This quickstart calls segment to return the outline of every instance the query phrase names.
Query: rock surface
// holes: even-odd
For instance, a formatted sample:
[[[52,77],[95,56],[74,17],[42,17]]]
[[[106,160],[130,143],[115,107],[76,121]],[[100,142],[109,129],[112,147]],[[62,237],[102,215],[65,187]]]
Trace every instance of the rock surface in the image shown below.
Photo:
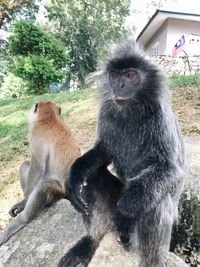
[[[59,260],[66,252],[70,248],[81,238],[85,231],[80,214],[77,213],[67,200],[61,200],[48,209],[44,210],[39,216],[38,218],[33,221],[9,240],[7,243],[0,247],[0,267],[53,267],[57,266]],[[114,235],[110,234],[104,238],[96,252],[89,267],[137,267],[137,256],[126,252],[122,248],[116,241]],[[192,192],[195,196],[199,196],[200,192],[200,181],[199,177],[200,173],[200,141],[198,140],[186,139],[187,154],[189,155],[189,175],[186,184],[186,192]],[[168,254],[166,267],[187,267],[183,260],[172,253]],[[194,223],[198,233],[199,228],[198,224]]]
[[[57,266],[59,260],[64,254],[85,232],[81,217],[73,208],[67,200],[62,200],[40,214],[39,218],[36,219],[10,239],[7,243],[0,247],[0,267],[53,267]],[[115,238],[111,233],[105,237],[95,255],[89,267],[137,267],[137,259],[136,255],[132,255],[124,251],[120,245],[116,242]],[[187,265],[179,258],[170,252],[167,261],[167,267],[186,267]]]

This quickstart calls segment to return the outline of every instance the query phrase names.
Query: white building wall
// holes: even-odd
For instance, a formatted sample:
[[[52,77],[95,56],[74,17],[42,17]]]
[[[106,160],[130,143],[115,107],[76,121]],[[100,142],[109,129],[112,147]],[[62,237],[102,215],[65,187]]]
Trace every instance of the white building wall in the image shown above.
[[[157,55],[165,55],[170,56],[172,55],[172,51],[175,45],[180,38],[181,38],[183,34],[185,37],[186,45],[185,43],[184,51],[189,55],[200,55],[200,22],[191,21],[175,19],[167,19],[159,29],[152,37],[144,47],[145,53],[150,56],[153,56],[153,49],[155,45],[159,43],[159,50]],[[190,41],[190,39],[195,39],[193,43],[193,45]],[[180,52],[179,55],[182,56],[184,55],[184,52]],[[199,41],[196,40],[199,39]]]
[[[153,56],[153,48],[155,44],[159,44],[159,48],[158,55],[165,55],[166,48],[167,42],[168,21],[166,20],[156,33],[155,33],[149,41],[144,47],[145,53],[150,56]]]
[[[168,22],[167,34],[167,38],[166,49],[164,53],[166,55],[172,55],[172,51],[175,45],[182,35],[186,36],[185,37],[186,44],[184,48],[187,54],[192,55],[200,55],[200,41],[199,42],[199,46],[196,41],[195,44],[190,44],[190,40],[194,35],[195,40],[198,39],[200,40],[200,26],[200,22],[182,20],[174,19],[169,19]],[[178,55],[183,55],[184,53],[182,52]]]

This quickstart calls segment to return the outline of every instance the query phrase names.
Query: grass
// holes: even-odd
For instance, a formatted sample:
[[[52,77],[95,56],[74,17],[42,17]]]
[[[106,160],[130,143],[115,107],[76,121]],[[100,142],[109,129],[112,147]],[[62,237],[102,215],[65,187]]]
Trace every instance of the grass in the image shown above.
[[[65,117],[74,112],[75,110],[80,109],[80,103],[86,99],[91,96],[91,91],[87,90],[83,90],[72,93],[47,94],[40,96],[34,96],[28,97],[21,99],[10,99],[0,100],[0,156],[0,161],[9,161],[13,159],[17,154],[21,154],[26,155],[26,148],[23,144],[26,135],[27,129],[27,116],[31,106],[39,100],[49,100],[54,102],[62,107],[62,116]],[[87,106],[82,108],[81,112],[84,108],[87,112]]]
[[[196,86],[200,86],[200,75],[198,74],[194,75],[187,76],[183,75],[173,77],[170,79],[172,87],[175,88],[182,88],[186,86],[190,86],[194,85]]]
[[[0,230],[4,228],[11,219],[7,214],[10,207],[22,198],[22,191],[18,179],[18,171],[19,167],[23,161],[29,158],[29,147],[24,143],[27,143],[27,116],[29,111],[33,104],[39,100],[49,100],[62,107],[62,118],[67,123],[78,140],[83,151],[87,150],[94,142],[98,105],[92,91],[87,89],[78,91],[72,93],[68,92],[56,94],[47,94],[40,96],[32,96],[21,99],[4,99],[0,100]],[[173,107],[184,135],[200,137],[200,77],[180,77],[171,79],[172,91],[172,101]]]
[[[49,100],[62,107],[62,118],[67,123],[78,140],[83,151],[89,148],[93,141],[95,136],[97,105],[92,90],[81,90],[73,93],[67,92],[57,94],[47,94],[40,96],[32,96],[21,99],[6,99],[0,100],[0,230],[4,228],[9,223],[10,219],[7,213],[10,207],[22,198],[22,191],[18,179],[18,171],[19,167],[24,160],[28,159],[30,155],[29,148],[26,144],[27,142],[27,133],[28,131],[27,118],[29,111],[33,104],[39,100]]]

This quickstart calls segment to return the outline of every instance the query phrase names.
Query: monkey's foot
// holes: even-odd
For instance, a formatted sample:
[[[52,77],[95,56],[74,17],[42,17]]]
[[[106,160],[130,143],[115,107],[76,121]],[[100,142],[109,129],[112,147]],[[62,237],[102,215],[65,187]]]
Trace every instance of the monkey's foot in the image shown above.
[[[18,213],[20,213],[18,209],[17,204],[13,206],[9,211],[9,215],[13,217],[16,217]]]
[[[70,255],[72,256],[65,254],[67,255],[63,257],[60,262],[59,261],[58,267],[86,267],[89,265],[87,264],[81,263],[79,258],[73,256],[76,256],[74,255]]]
[[[18,214],[24,210],[26,203],[26,201],[24,200],[14,205],[9,211],[9,215],[13,217],[16,217],[17,215]]]
[[[88,259],[87,255],[84,255],[84,252],[81,256],[81,252],[80,250],[78,254],[77,251],[72,248],[69,252],[65,254],[65,255],[60,261],[58,267],[87,267],[89,263],[91,258],[89,257]]]
[[[58,267],[87,267],[97,247],[97,244],[94,239],[90,236],[85,236],[72,248],[70,249],[60,261],[58,265]]]

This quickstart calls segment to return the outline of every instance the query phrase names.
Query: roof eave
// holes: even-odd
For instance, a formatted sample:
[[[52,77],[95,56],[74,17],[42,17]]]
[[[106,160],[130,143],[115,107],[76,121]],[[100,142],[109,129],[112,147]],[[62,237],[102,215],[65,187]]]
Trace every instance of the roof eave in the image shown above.
[[[192,21],[199,21],[200,23],[200,14],[196,14],[188,13],[177,12],[161,10],[156,10],[156,11],[145,26],[139,34],[137,38],[136,37],[137,42],[141,43],[144,45],[146,44],[157,31],[165,21],[169,18],[184,19],[188,19]]]

